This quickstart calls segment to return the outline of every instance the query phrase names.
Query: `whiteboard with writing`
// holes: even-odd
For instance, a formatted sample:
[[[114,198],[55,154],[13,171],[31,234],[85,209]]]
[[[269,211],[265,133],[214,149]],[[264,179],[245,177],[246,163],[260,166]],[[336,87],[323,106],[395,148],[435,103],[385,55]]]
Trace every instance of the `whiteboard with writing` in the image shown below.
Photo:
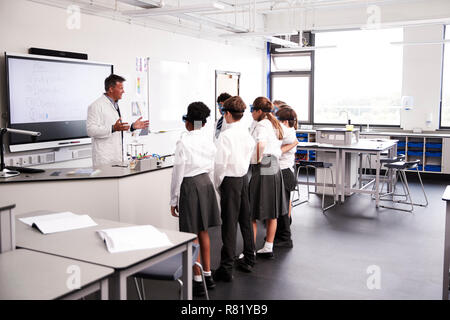
[[[9,58],[9,91],[11,124],[74,121],[86,120],[88,106],[104,92],[104,79],[111,74],[111,64],[95,64],[84,62],[70,62],[50,61],[34,59]]]

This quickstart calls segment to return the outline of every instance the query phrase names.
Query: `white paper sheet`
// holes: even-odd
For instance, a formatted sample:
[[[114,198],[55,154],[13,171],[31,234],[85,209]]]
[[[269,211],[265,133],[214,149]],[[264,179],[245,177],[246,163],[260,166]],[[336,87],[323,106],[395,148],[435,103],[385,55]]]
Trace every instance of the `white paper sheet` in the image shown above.
[[[107,249],[110,253],[114,253],[145,249],[149,249],[167,246],[171,246],[172,244],[165,233],[161,232],[151,225],[142,225],[140,226],[134,226],[101,230],[97,231],[101,239],[105,241]]]
[[[72,230],[90,227],[98,225],[87,215],[78,215],[71,212],[64,212],[60,213],[31,217],[23,218],[18,219],[22,222],[30,226],[34,226],[44,234],[47,234]]]

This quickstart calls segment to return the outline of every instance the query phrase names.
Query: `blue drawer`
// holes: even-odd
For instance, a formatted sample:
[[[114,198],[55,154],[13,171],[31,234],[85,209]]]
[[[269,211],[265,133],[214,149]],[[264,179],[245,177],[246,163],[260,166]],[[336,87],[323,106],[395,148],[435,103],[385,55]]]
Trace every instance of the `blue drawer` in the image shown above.
[[[437,165],[425,165],[425,171],[440,172],[441,172],[441,166]]]
[[[405,147],[406,146],[406,142],[404,141],[399,141],[397,145],[399,147]]]
[[[427,157],[442,157],[442,152],[430,152],[428,151],[425,153]]]
[[[307,133],[297,133],[297,135],[296,133],[297,137],[306,137],[307,139],[308,135]]]
[[[415,151],[408,151],[408,155],[413,156],[423,156],[423,152]]]
[[[419,142],[421,143],[417,142],[418,143],[414,142],[408,142],[408,147],[423,148],[424,144],[425,143]]]
[[[300,154],[307,154],[307,151],[305,150],[299,150],[295,153]]]
[[[436,143],[426,143],[426,148],[435,149],[442,149],[442,144]]]

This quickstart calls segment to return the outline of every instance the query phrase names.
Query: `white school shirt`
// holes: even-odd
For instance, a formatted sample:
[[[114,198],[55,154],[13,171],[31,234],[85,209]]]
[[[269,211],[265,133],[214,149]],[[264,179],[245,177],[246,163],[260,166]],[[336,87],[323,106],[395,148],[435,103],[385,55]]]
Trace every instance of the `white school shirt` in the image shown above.
[[[210,137],[209,132],[203,128],[183,133],[176,146],[175,157],[172,175],[171,188],[171,195],[170,206],[177,206],[178,204],[180,192],[180,188],[184,177],[192,177],[204,173],[212,174],[214,166],[214,159],[216,151],[216,148]]]
[[[276,131],[273,127],[271,122],[267,119],[263,119],[256,124],[251,132],[251,134],[254,139],[256,143],[261,142],[265,142],[266,144],[262,154],[266,155],[270,155],[275,156],[278,160],[281,155],[281,148],[282,140],[279,140]],[[257,164],[257,149],[256,146],[251,160],[251,164]]]
[[[290,150],[282,154],[279,161],[281,170],[289,168],[293,171],[293,167],[295,162],[295,156],[297,148],[295,147]],[[286,127],[284,124],[280,123],[281,126],[283,130],[283,136],[282,145],[291,144],[297,141],[296,132],[294,128],[292,127]]]
[[[216,188],[219,188],[222,182],[225,177],[241,177],[247,174],[250,162],[255,146],[255,142],[245,125],[239,121],[227,124],[227,130],[221,133],[216,143],[217,150],[215,159],[214,172],[214,181]]]

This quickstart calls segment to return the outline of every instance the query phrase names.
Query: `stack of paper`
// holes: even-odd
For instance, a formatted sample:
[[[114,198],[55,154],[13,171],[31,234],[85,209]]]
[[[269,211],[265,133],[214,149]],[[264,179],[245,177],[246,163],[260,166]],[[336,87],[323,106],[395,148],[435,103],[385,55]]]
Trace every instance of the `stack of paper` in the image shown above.
[[[111,253],[123,252],[135,250],[149,249],[167,246],[172,246],[172,244],[165,233],[161,232],[151,225],[143,225],[139,226],[135,226],[118,228],[108,229],[97,231],[101,238],[105,241],[108,251]]]
[[[28,225],[36,228],[44,234],[47,234],[59,232],[90,227],[98,225],[87,215],[77,215],[71,212],[63,212],[61,213],[51,214],[32,217],[24,218],[20,218],[19,220]]]

